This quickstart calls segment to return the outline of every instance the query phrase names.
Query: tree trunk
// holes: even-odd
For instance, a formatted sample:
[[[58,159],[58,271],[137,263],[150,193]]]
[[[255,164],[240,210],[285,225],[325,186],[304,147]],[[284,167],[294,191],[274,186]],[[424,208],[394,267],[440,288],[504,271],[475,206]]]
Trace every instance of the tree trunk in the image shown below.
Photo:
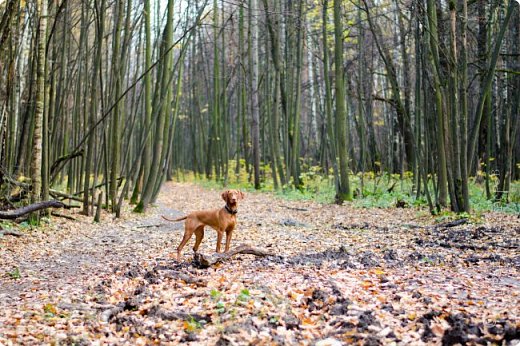
[[[328,0],[324,0],[322,7],[322,31],[323,53],[323,72],[325,88],[325,105],[327,136],[327,143],[329,155],[332,165],[334,177],[334,181],[336,196],[339,196],[340,192],[340,177],[338,168],[336,144],[337,142],[334,129],[335,129],[332,108],[332,94],[330,77],[329,66],[329,48],[327,42],[327,28],[328,16],[327,12],[328,4]]]
[[[84,164],[83,205],[82,213],[89,216],[89,191],[93,159],[94,155],[94,143],[96,135],[95,126],[97,119],[97,109],[98,95],[97,91],[98,81],[98,77],[101,72],[103,42],[105,19],[105,0],[100,0],[100,3],[96,0],[94,5],[96,20],[96,49],[93,58],[91,85],[89,107],[88,124],[85,135],[88,135],[87,144],[87,153],[84,158]]]
[[[460,36],[461,42],[461,50],[460,54],[461,60],[461,83],[459,91],[461,101],[460,128],[461,129],[460,156],[461,181],[462,187],[462,210],[469,212],[470,208],[468,178],[468,154],[466,149],[468,140],[468,100],[467,96],[468,80],[468,63],[467,28],[468,10],[467,5],[467,0],[458,0],[461,4],[461,32]]]
[[[112,93],[111,102],[116,104],[112,111],[111,121],[110,162],[110,171],[109,196],[112,212],[116,212],[117,200],[117,179],[120,169],[120,158],[121,152],[120,148],[121,144],[120,137],[120,119],[122,112],[120,112],[121,106],[117,99],[121,93],[121,86],[124,70],[121,58],[121,46],[120,39],[124,4],[122,0],[117,0],[115,3],[116,10],[114,16],[113,44],[112,51],[112,62],[111,66],[112,72]]]
[[[39,202],[41,197],[42,175],[42,127],[45,108],[45,73],[46,57],[47,5],[47,1],[43,0],[37,0],[37,7],[38,21],[37,66],[36,91],[35,105],[34,124],[31,163],[31,178],[32,182],[31,197],[31,203]]]
[[[345,103],[345,88],[343,76],[343,30],[341,8],[341,0],[334,0],[334,35],[335,49],[334,53],[335,75],[336,112],[336,129],[339,159],[340,165],[339,169],[340,177],[340,187],[336,197],[338,203],[345,201],[351,201],[352,199],[349,182],[348,152],[346,136],[347,120],[347,113]]]
[[[447,182],[448,178],[447,171],[445,140],[445,122],[444,115],[445,113],[443,100],[442,96],[441,75],[438,48],[439,41],[437,21],[437,12],[434,0],[428,0],[428,22],[430,53],[430,58],[432,66],[434,81],[435,103],[435,112],[437,140],[438,166],[437,164],[438,180],[438,197],[437,202],[438,206],[443,207],[447,206]]]
[[[258,33],[257,12],[258,8],[256,0],[250,0],[250,7],[249,11],[251,31],[252,51],[250,52],[251,56],[251,64],[252,72],[250,89],[251,87],[252,117],[252,133],[253,155],[254,177],[254,185],[255,189],[260,189],[260,139],[259,137],[260,133],[259,127],[260,123],[259,106],[259,88],[258,84],[259,66],[258,53],[259,49],[258,40]]]

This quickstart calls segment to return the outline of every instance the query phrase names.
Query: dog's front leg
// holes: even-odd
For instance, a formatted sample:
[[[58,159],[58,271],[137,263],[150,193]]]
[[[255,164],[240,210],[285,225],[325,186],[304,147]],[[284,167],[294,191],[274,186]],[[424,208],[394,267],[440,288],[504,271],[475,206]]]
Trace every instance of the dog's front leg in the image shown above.
[[[227,230],[226,231],[226,237],[225,252],[228,252],[230,247],[230,241],[231,243],[233,229],[229,229]]]
[[[217,237],[216,252],[219,253],[220,253],[221,241],[222,243],[223,235],[223,231],[221,230],[217,230]]]

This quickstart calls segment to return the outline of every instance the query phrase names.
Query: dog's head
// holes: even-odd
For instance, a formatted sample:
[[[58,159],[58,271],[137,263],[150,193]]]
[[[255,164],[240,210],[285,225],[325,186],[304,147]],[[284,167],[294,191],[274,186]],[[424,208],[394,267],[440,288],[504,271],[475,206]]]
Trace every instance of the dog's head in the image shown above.
[[[232,206],[237,204],[239,200],[240,200],[244,199],[245,195],[244,193],[239,190],[227,190],[222,193],[222,198],[228,205]]]

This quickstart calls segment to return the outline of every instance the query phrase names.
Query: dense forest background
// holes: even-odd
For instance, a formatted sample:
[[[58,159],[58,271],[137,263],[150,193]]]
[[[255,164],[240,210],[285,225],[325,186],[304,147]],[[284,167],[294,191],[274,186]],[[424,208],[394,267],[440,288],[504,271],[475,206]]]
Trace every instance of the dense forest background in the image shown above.
[[[103,204],[119,216],[123,199],[129,198],[139,212],[146,209],[157,197],[162,182],[186,172],[224,184],[243,183],[259,188],[268,185],[275,189],[305,190],[311,175],[323,178],[334,189],[337,202],[367,196],[370,181],[387,174],[409,182],[409,194],[427,204],[433,213],[445,207],[457,212],[470,211],[473,183],[488,200],[518,203],[519,193],[513,189],[520,176],[519,104],[520,98],[520,10],[516,0],[353,0],[349,1],[233,0],[195,1],[69,0],[0,1],[0,179],[4,208],[54,198],[80,201],[85,215],[93,212],[94,205]]]

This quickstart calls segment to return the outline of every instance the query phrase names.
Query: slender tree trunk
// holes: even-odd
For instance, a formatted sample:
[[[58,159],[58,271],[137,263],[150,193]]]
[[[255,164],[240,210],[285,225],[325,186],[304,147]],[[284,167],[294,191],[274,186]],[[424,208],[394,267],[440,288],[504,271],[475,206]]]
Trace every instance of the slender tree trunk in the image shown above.
[[[407,34],[410,30],[405,25],[403,17],[404,15],[401,10],[399,4],[399,0],[396,0],[396,5],[399,29],[399,41],[402,60],[403,65],[402,70],[402,76],[404,103],[404,111],[402,120],[400,126],[403,127],[400,131],[403,135],[407,162],[406,163],[406,170],[413,170],[414,176],[419,174],[414,169],[415,166],[416,154],[413,148],[414,144],[412,138],[413,136],[411,122],[411,88],[410,84],[412,79],[410,75],[411,68],[409,60],[407,38]]]
[[[242,130],[243,124],[245,120],[245,82],[244,51],[244,0],[240,0],[239,9],[238,36],[238,61],[239,65],[238,74],[237,108],[237,113],[236,144],[237,159],[235,173],[237,177],[237,182],[240,182],[241,158],[240,154],[242,150],[244,163],[247,165],[247,154],[245,148],[241,143],[245,142],[244,134]]]
[[[302,1],[298,1],[297,20],[299,20],[295,23],[297,32],[296,39],[296,55],[295,78],[293,86],[295,93],[292,103],[293,114],[291,153],[292,151],[291,171],[292,173],[294,186],[299,190],[303,187],[300,178],[301,173],[300,162],[300,133],[301,111],[301,76],[303,53],[303,33],[304,29],[303,18],[303,6]]]
[[[116,212],[117,200],[117,180],[120,169],[120,161],[121,149],[120,132],[121,102],[116,101],[121,93],[121,86],[123,75],[123,68],[120,56],[121,44],[120,39],[124,4],[122,0],[115,1],[116,10],[114,16],[113,44],[112,55],[112,80],[113,84],[112,91],[111,103],[117,103],[112,111],[111,122],[110,163],[111,161],[110,169],[109,196],[112,212]]]
[[[434,0],[428,0],[428,23],[430,50],[430,58],[433,69],[435,100],[435,105],[436,123],[438,163],[437,167],[438,173],[438,185],[439,191],[437,203],[440,207],[445,207],[447,204],[447,197],[448,193],[447,188],[448,177],[446,157],[445,140],[445,131],[444,106],[442,97],[439,55],[438,51],[439,39],[437,27],[437,12]]]
[[[47,1],[43,0],[38,0],[36,4],[37,6],[38,31],[37,50],[37,67],[36,90],[33,139],[31,159],[31,178],[32,182],[31,197],[31,203],[39,202],[41,197],[42,175],[42,126],[45,109],[45,73],[46,57],[47,5]]]
[[[327,134],[327,144],[330,158],[332,165],[334,177],[334,181],[336,196],[339,196],[340,192],[340,177],[338,168],[336,144],[337,142],[334,129],[335,128],[334,123],[332,107],[332,94],[329,67],[329,49],[327,41],[328,35],[327,30],[328,16],[327,12],[328,6],[328,0],[324,0],[322,8],[322,31],[323,53],[323,72],[325,88],[325,106]]]
[[[212,118],[213,137],[210,140],[212,144],[208,152],[214,160],[213,164],[216,174],[216,180],[219,181],[220,175],[220,150],[221,144],[220,121],[221,115],[220,108],[220,81],[221,77],[220,70],[220,65],[218,51],[218,40],[220,29],[218,17],[218,13],[217,0],[214,0],[213,11],[213,86]]]
[[[364,190],[364,175],[366,167],[367,146],[366,143],[366,132],[364,108],[363,95],[363,87],[365,80],[364,71],[365,73],[365,49],[364,45],[365,41],[364,36],[365,36],[365,32],[361,24],[360,24],[359,33],[360,36],[358,40],[358,53],[359,59],[358,68],[357,91],[358,95],[357,106],[357,124],[359,143],[359,170],[361,171],[360,180],[360,193],[362,198]],[[357,16],[359,23],[362,23],[361,16],[361,5],[358,10]]]
[[[49,47],[52,42],[48,42],[47,37],[48,26],[46,23],[46,30],[43,37],[46,42],[45,47],[44,59],[43,61],[44,65],[43,78],[45,79],[44,84],[44,97],[43,101],[44,109],[41,126],[41,196],[40,196],[43,201],[49,200],[49,173],[50,147],[49,138],[52,113],[54,108],[55,96],[55,92],[54,92],[56,81],[54,77],[54,73],[50,74],[49,82],[47,79],[49,67],[48,59],[56,60],[56,42],[52,46],[52,54],[49,53]],[[42,213],[46,214],[50,212],[47,210]],[[49,12],[47,8],[45,12]],[[50,64],[51,68],[54,64]]]
[[[97,117],[97,108],[98,96],[97,89],[99,74],[101,73],[102,55],[105,18],[105,0],[100,0],[100,3],[96,0],[94,6],[96,13],[96,49],[93,58],[92,72],[89,109],[87,133],[90,131],[87,142],[87,152],[84,158],[85,165],[84,166],[83,202],[83,214],[89,215],[89,192],[90,182],[94,152],[94,141],[96,136],[96,132],[94,128]]]
[[[466,0],[459,0],[461,11],[461,23],[460,27],[461,33],[461,50],[460,54],[461,72],[461,83],[459,91],[461,101],[460,128],[461,132],[460,153],[461,185],[462,183],[462,203],[464,211],[469,212],[470,210],[469,192],[468,181],[468,154],[466,149],[468,140],[468,100],[467,96],[468,82],[468,57],[467,34],[468,5]]]
[[[258,50],[259,52],[258,37],[258,31],[257,14],[258,6],[256,0],[250,0],[250,10],[249,14],[250,18],[251,34],[252,48],[251,55],[251,63],[252,73],[251,84],[252,120],[252,133],[253,155],[254,177],[254,185],[255,189],[260,189],[260,132],[259,127],[260,123],[259,112],[259,88],[258,83],[259,69]]]
[[[153,39],[151,31],[151,15],[150,0],[144,0],[145,37],[145,59],[144,64],[146,69],[148,69],[152,62],[152,43]],[[148,128],[150,126],[152,117],[152,90],[151,86],[152,80],[152,73],[147,73],[144,78],[144,128]],[[142,162],[143,168],[143,173],[142,177],[143,181],[147,181],[151,168],[152,146],[152,138],[150,136],[146,143],[146,147]]]
[[[349,179],[348,152],[346,137],[347,119],[347,113],[345,103],[345,88],[343,76],[343,30],[341,10],[341,0],[334,0],[334,35],[335,49],[334,53],[335,75],[336,112],[336,128],[339,159],[340,165],[339,169],[340,177],[340,183],[339,192],[336,197],[339,204],[345,201],[351,201],[352,197],[350,189]]]
[[[84,83],[88,72],[88,59],[84,53],[86,51],[87,39],[87,22],[88,22],[85,4],[82,4],[81,11],[81,27],[78,48],[78,52],[76,59],[82,63],[78,63],[78,77],[75,85],[74,98],[74,109],[72,115],[72,119],[75,124],[82,124],[82,113],[86,108],[86,88],[89,83]],[[84,161],[83,158],[82,160],[75,160],[70,167],[68,175],[68,188],[70,192],[74,191],[78,191],[82,188],[80,186],[82,182],[80,166]],[[74,147],[77,143],[80,136],[80,126],[73,126],[71,147]],[[87,127],[87,123],[83,123],[83,127]]]

